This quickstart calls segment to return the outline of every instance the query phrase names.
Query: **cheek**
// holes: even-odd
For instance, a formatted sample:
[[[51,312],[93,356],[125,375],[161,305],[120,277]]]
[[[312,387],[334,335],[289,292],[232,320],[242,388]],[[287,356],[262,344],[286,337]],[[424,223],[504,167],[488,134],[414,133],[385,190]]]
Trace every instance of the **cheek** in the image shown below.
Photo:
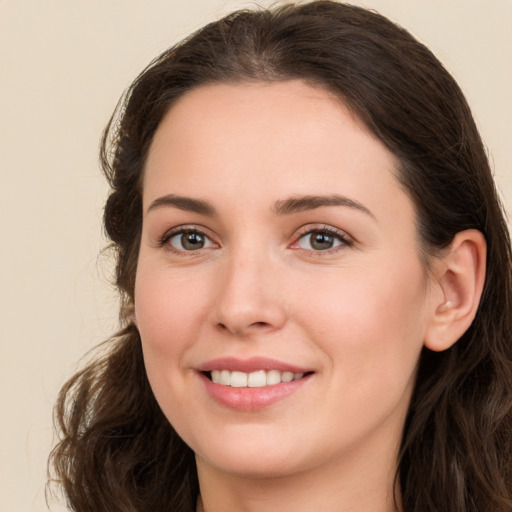
[[[194,293],[189,280],[181,279],[160,270],[149,267],[141,266],[138,271],[135,289],[135,311],[137,327],[140,333],[147,375],[157,400],[166,414],[170,414],[176,400],[185,388],[181,380],[187,373],[187,356],[189,349],[198,338],[202,323],[201,318],[206,310],[204,303],[204,295]]]
[[[304,319],[308,334],[329,357],[332,367],[340,369],[344,386],[357,381],[361,386],[382,386],[389,382],[391,386],[403,387],[410,379],[415,369],[424,340],[427,296],[423,270],[419,262],[402,262],[384,266],[380,260],[380,265],[371,265],[356,272],[351,269],[317,283],[314,289],[308,288],[308,293],[301,294],[304,299],[296,303],[301,310],[300,316]]]
[[[137,325],[141,334],[143,343],[152,349],[162,351],[173,350],[188,342],[194,330],[200,326],[200,318],[206,310],[204,293],[198,293],[194,291],[194,285],[190,279],[180,278],[168,272],[154,271],[141,267],[138,272],[135,290],[135,312]]]

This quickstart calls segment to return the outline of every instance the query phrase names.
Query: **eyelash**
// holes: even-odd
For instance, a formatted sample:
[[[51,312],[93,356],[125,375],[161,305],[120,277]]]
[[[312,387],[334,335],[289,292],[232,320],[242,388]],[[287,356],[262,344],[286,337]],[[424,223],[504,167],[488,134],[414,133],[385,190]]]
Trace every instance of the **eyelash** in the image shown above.
[[[315,255],[322,256],[331,254],[348,247],[351,247],[354,243],[353,239],[351,238],[344,232],[327,225],[315,227],[307,226],[299,230],[299,231],[295,241],[293,242],[292,246],[298,245],[301,240],[315,233],[321,234],[325,234],[339,241],[339,245],[325,250],[303,249]]]
[[[315,227],[307,226],[300,229],[295,239],[289,248],[296,249],[302,249],[297,246],[301,240],[315,233],[325,234],[341,242],[334,247],[323,250],[308,249],[302,248],[303,250],[313,254],[321,256],[333,253],[353,245],[354,241],[345,233],[330,226],[325,225],[320,227]],[[195,226],[182,226],[173,229],[165,233],[158,241],[158,246],[162,247],[166,246],[168,250],[175,253],[192,256],[199,252],[202,248],[194,250],[183,250],[175,248],[169,243],[172,238],[187,233],[199,235],[210,241],[211,243],[215,244],[210,236],[205,231]]]
[[[166,247],[170,251],[182,255],[194,256],[200,249],[192,250],[184,250],[178,249],[174,247],[169,243],[171,239],[177,236],[182,235],[187,233],[192,234],[199,235],[203,237],[207,240],[215,244],[212,240],[211,236],[208,235],[205,230],[201,229],[196,226],[180,226],[171,230],[167,232],[159,239],[158,244],[159,247]]]

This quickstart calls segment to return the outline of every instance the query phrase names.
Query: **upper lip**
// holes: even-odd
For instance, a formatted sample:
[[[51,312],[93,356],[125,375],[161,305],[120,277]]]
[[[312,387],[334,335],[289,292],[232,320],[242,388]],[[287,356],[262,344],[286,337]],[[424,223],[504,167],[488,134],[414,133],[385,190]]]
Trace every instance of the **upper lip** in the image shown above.
[[[302,373],[311,372],[311,369],[306,368],[274,359],[265,357],[254,357],[247,359],[240,359],[232,357],[223,357],[204,362],[198,366],[197,370],[203,372],[215,370],[223,370],[236,371],[248,373],[260,370],[275,370],[285,372]]]

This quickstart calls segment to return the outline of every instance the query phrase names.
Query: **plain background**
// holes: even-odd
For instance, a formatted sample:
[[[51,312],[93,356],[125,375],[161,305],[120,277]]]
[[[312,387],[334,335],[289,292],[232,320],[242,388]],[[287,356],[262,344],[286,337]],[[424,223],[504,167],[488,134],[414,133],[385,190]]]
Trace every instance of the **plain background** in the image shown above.
[[[44,496],[46,458],[52,445],[52,407],[59,388],[74,371],[82,354],[116,330],[117,302],[110,283],[111,262],[100,254],[107,241],[101,235],[101,213],[107,191],[96,161],[100,134],[124,88],[153,57],[203,24],[235,8],[249,6],[250,2],[209,0],[0,0],[0,226],[1,230],[0,301],[0,511],[5,512],[47,511]],[[468,98],[489,151],[498,184],[510,212],[512,208],[512,0],[363,0],[355,2],[377,10],[404,26],[429,46],[459,81]],[[65,510],[56,503],[52,510]]]

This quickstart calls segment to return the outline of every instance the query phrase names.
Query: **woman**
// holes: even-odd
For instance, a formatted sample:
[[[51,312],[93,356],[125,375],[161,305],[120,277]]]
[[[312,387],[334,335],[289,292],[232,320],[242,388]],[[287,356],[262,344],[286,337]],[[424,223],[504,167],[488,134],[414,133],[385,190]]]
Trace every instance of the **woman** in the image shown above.
[[[105,346],[107,352],[70,380],[61,393],[56,411],[63,437],[51,458],[56,477],[64,487],[72,511],[235,510],[416,511],[512,511],[510,445],[512,387],[510,315],[510,241],[482,143],[461,90],[432,54],[403,30],[376,13],[331,1],[316,1],[268,10],[240,11],[211,24],[156,59],[129,88],[105,133],[101,159],[112,189],[105,211],[105,225],[117,254],[117,284],[121,294],[123,330]]]

